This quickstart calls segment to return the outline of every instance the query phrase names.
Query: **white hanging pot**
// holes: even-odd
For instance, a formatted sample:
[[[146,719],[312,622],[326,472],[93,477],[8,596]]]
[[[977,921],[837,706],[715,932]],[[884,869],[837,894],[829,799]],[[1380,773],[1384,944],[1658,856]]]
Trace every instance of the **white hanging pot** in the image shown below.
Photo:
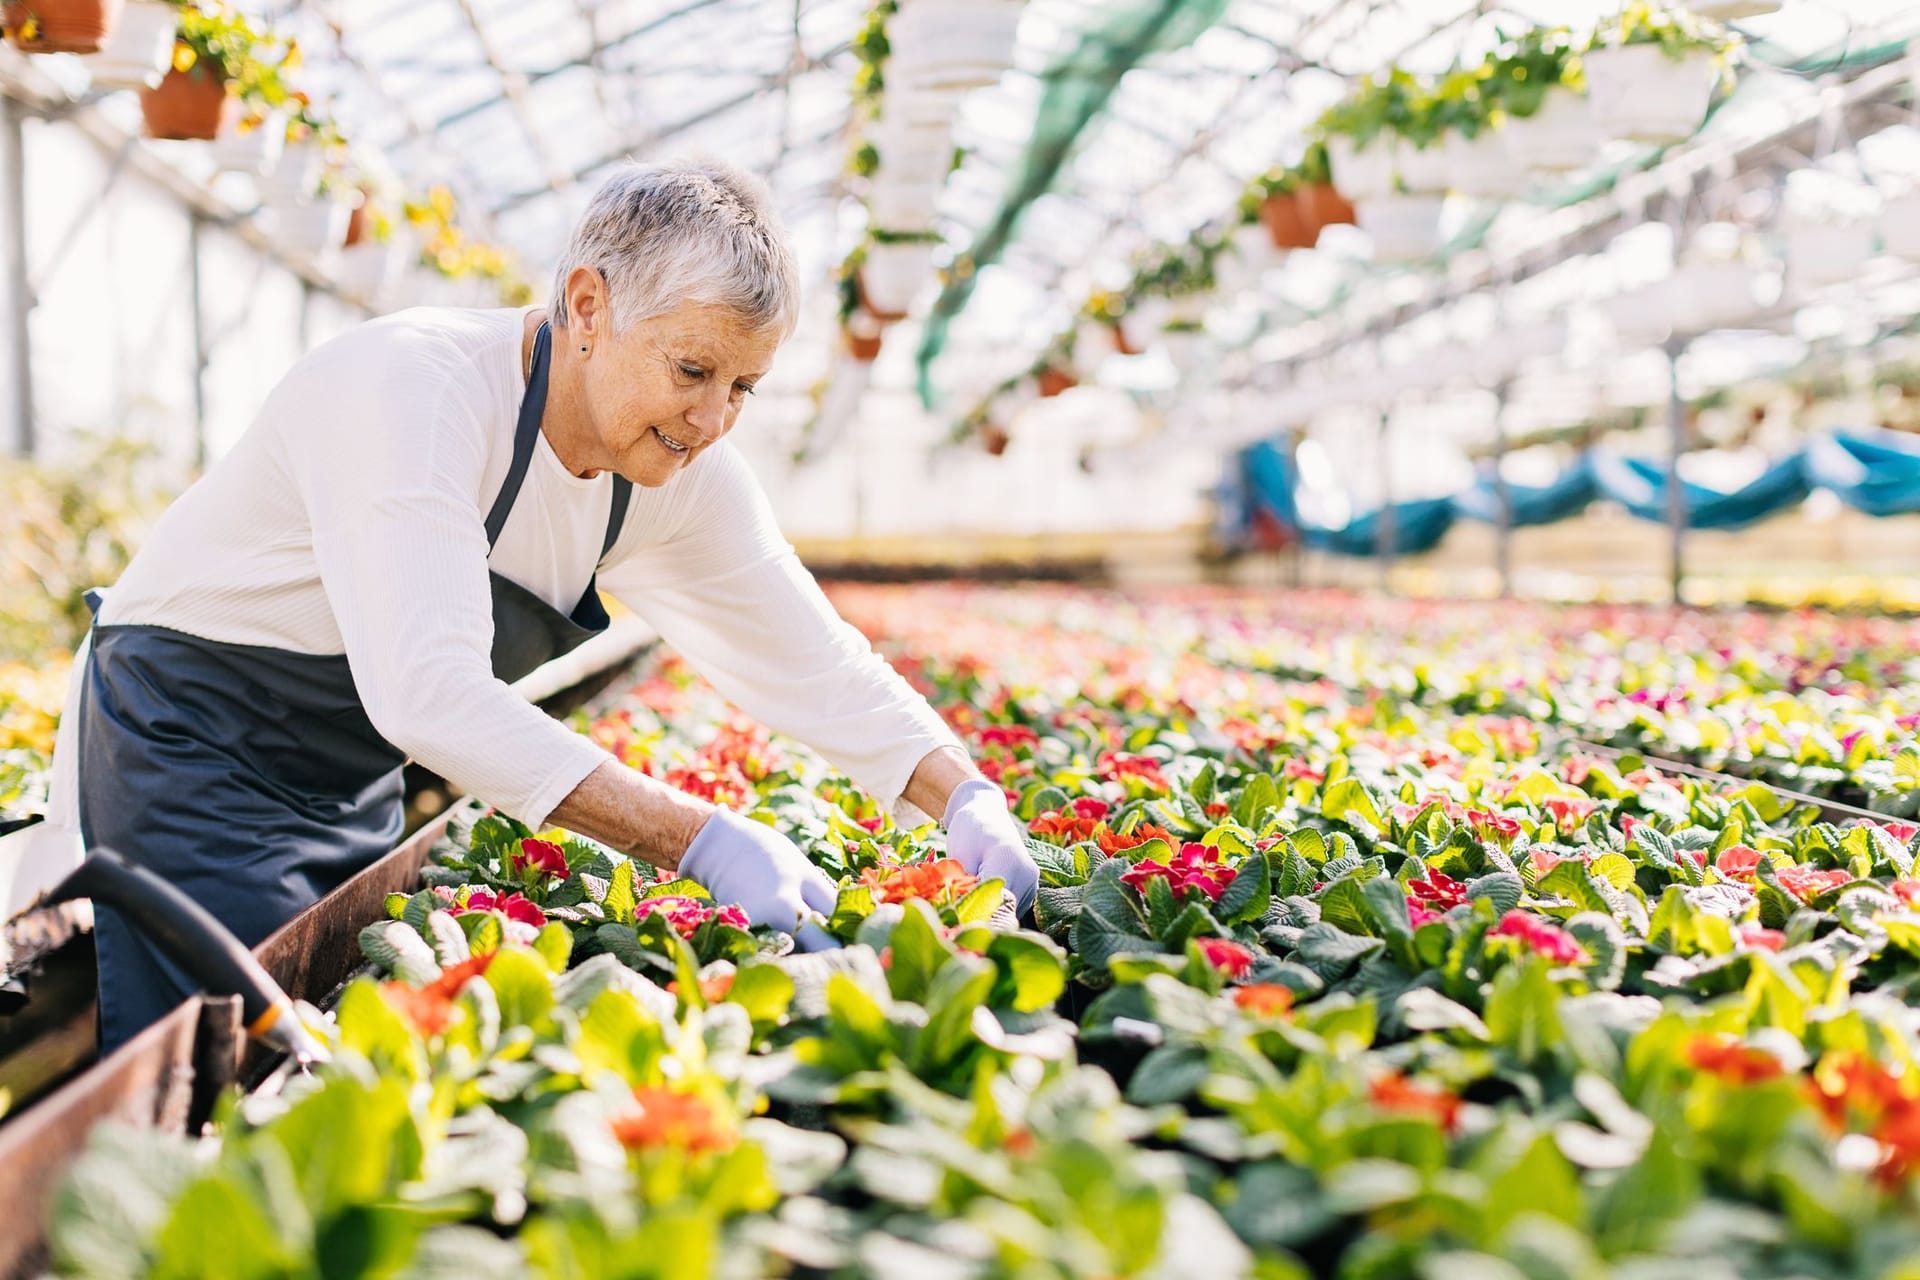
[[[1673,332],[1670,280],[1663,280],[1625,290],[1600,300],[1597,306],[1614,331],[1619,349],[1629,351],[1660,344]]]
[[[1885,252],[1909,261],[1920,262],[1920,187],[1886,201],[1883,207],[1880,222],[1880,233]]]
[[[1072,355],[1072,371],[1077,380],[1083,383],[1093,382],[1104,363],[1116,350],[1111,328],[1103,324],[1083,317],[1076,326]]]
[[[404,262],[404,247],[397,237],[385,242],[365,240],[341,251],[336,271],[337,280],[347,292],[369,299],[378,299],[390,288]]]
[[[1024,6],[1023,0],[905,0],[885,28],[891,52],[884,67],[888,86],[910,85],[916,88],[969,89],[992,84],[1013,64],[1017,30]]]
[[[1695,0],[1687,6],[1696,17],[1722,22],[1727,22],[1774,14],[1780,11],[1783,6],[1782,0]]]
[[[910,181],[882,172],[876,176],[869,193],[870,218],[873,225],[904,231],[923,231],[932,228],[943,188],[938,183],[923,181]]]
[[[1534,116],[1511,118],[1498,135],[1512,163],[1525,171],[1566,172],[1583,168],[1593,162],[1602,141],[1584,98],[1563,86],[1548,90]]]
[[[904,315],[921,289],[932,277],[933,244],[919,242],[876,242],[866,245],[864,262],[860,270],[860,289],[870,311],[881,317]]]
[[[1392,194],[1394,189],[1396,139],[1382,133],[1374,137],[1365,149],[1357,149],[1351,137],[1335,136],[1327,140],[1328,159],[1334,187],[1351,202]]]
[[[878,173],[896,181],[941,187],[952,167],[953,148],[950,127],[942,123],[931,125],[890,124],[876,129],[872,142],[879,155]]]
[[[285,146],[285,120],[279,112],[270,111],[257,121],[249,124],[244,121],[230,129],[224,130],[208,147],[216,172],[235,172],[258,176],[272,170],[279,162]]]
[[[1394,150],[1396,190],[1411,195],[1440,195],[1450,189],[1451,181],[1444,143],[1437,140],[1423,149],[1403,141]]]
[[[1797,289],[1824,287],[1857,279],[1873,256],[1875,227],[1869,220],[1835,220],[1829,221],[1796,221],[1786,224],[1785,249],[1789,275]]]
[[[1679,267],[1669,280],[1666,293],[1672,328],[1679,333],[1692,335],[1723,329],[1742,327],[1752,322],[1762,307],[1763,291],[1770,282],[1770,272],[1746,262],[1713,262]]]
[[[1636,44],[1591,50],[1583,59],[1595,126],[1604,137],[1660,144],[1676,143],[1692,136],[1704,119],[1718,75],[1713,56],[1705,51],[1691,52],[1679,59],[1670,58],[1657,44]]]
[[[1204,331],[1193,329],[1162,330],[1158,338],[1175,370],[1184,371],[1199,363],[1206,341]]]
[[[1509,199],[1524,195],[1528,186],[1526,172],[1512,160],[1507,146],[1500,133],[1484,127],[1479,134],[1471,138],[1459,133],[1449,133],[1444,142],[1445,164],[1452,190],[1464,196],[1480,199]]]
[[[291,206],[311,200],[317,187],[324,159],[322,148],[315,142],[309,140],[285,143],[278,163],[259,180],[259,189],[263,202],[278,207]]]
[[[160,0],[127,0],[119,18],[98,52],[81,57],[94,87],[104,89],[132,89],[157,87],[171,62],[179,19],[179,9]]]
[[[1374,260],[1378,262],[1408,262],[1430,257],[1441,247],[1440,226],[1445,198],[1435,195],[1387,195],[1355,203],[1358,226],[1372,239]]]
[[[317,258],[336,248],[343,238],[351,211],[346,204],[330,199],[322,199],[303,204],[274,206],[272,210],[272,234],[282,246],[295,253]]]

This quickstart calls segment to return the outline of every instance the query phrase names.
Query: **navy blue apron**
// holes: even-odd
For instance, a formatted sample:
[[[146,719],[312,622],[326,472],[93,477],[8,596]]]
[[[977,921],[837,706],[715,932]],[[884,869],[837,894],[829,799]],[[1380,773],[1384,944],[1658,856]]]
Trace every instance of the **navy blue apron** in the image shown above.
[[[79,711],[79,803],[85,847],[110,848],[175,882],[250,946],[390,850],[402,832],[402,753],[383,739],[365,713],[345,656],[306,655],[273,648],[215,642],[155,625],[95,625]],[[186,998],[196,985],[111,910],[97,907],[95,928],[102,1054],[128,1039]],[[493,622],[492,673],[512,682],[605,629],[609,621],[593,579],[570,614],[562,614],[526,588],[490,570]],[[491,552],[522,485],[538,438],[547,392],[551,334],[543,323],[536,337],[532,367],[517,424],[512,465],[485,523]],[[631,483],[617,475],[601,560],[616,542],[631,496]]]

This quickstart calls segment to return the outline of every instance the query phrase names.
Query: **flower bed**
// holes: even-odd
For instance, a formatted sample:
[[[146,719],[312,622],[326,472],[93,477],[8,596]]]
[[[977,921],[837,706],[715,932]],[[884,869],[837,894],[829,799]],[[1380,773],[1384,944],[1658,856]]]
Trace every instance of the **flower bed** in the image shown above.
[[[1797,725],[1848,698],[1877,751],[1846,776],[1908,750],[1902,632],[1823,620],[1706,619],[1680,643],[1734,650],[1713,662],[1657,646],[1660,615],[1508,615],[1544,629],[1524,642],[1426,610],[1351,602],[1344,634],[1331,598],[1163,597],[1143,606],[1077,593],[859,589],[837,600],[944,710],[1028,823],[1043,882],[1030,928],[993,917],[1001,897],[942,859],[938,830],[903,831],[817,758],[738,720],[670,658],[653,666],[618,707],[579,726],[632,764],[774,823],[841,881],[837,952],[793,957],[784,934],[746,928],[690,881],[664,881],[588,842],[480,816],[362,942],[380,972],[347,988],[328,1031],[338,1062],[231,1107],[209,1143],[103,1130],[63,1194],[54,1243],[65,1274],[132,1274],[230,1259],[235,1274],[460,1270],[466,1275],[951,1274],[1290,1276],[1884,1275],[1919,1259],[1920,1076],[1908,991],[1920,976],[1920,836],[1898,820],[1835,825],[1751,782],[1702,782],[1584,755],[1555,736],[1605,697],[1670,686],[1662,732],[1700,713]]]

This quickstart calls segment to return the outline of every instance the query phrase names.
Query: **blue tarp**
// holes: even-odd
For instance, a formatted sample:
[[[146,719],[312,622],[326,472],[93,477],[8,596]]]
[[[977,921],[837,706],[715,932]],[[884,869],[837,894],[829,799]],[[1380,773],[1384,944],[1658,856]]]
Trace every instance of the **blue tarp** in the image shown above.
[[[1740,488],[1729,492],[1683,482],[1683,497],[1688,528],[1729,530],[1743,528],[1802,503],[1815,488],[1832,491],[1847,505],[1877,518],[1920,512],[1920,439],[1884,430],[1858,429],[1820,435]],[[1513,527],[1547,524],[1574,517],[1598,500],[1615,501],[1639,519],[1665,523],[1669,518],[1668,472],[1663,465],[1594,449],[1585,453],[1562,475],[1546,486],[1507,486]],[[1254,507],[1263,508],[1286,526],[1297,529],[1308,547],[1362,557],[1376,553],[1382,516],[1379,510],[1361,513],[1339,529],[1302,522],[1294,495],[1295,479],[1291,460],[1279,445],[1266,441],[1243,452],[1242,461],[1249,520]],[[1497,523],[1501,506],[1497,487],[1488,476],[1462,494],[1393,504],[1391,538],[1395,554],[1418,554],[1438,544],[1458,518]]]

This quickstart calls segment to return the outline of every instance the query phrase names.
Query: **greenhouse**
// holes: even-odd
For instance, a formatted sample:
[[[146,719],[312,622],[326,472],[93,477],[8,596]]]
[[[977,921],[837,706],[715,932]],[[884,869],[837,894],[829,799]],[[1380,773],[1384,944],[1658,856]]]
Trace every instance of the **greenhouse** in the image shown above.
[[[1219,1280],[1920,1280],[1920,7],[1890,0],[792,0],[5,0],[0,29],[0,1278],[947,1278]]]

